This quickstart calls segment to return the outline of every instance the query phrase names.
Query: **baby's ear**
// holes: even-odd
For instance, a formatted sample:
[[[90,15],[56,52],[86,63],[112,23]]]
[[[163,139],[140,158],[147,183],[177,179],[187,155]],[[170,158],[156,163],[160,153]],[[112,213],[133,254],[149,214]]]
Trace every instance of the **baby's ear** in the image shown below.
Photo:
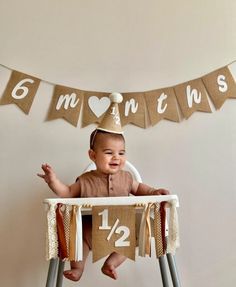
[[[96,157],[95,158],[95,154],[94,150],[90,149],[89,148],[88,154],[90,159],[94,162]]]

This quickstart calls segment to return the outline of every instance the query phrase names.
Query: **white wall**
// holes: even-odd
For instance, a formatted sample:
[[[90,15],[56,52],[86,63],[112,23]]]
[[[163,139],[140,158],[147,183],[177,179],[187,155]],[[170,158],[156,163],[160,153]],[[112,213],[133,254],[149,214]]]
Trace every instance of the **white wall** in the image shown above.
[[[196,78],[236,60],[236,0],[174,1],[114,1],[103,0],[49,1],[9,0],[0,2],[0,63],[49,82],[87,90],[106,91],[141,91],[170,86]],[[181,247],[177,254],[180,277],[184,287],[206,286],[211,287],[233,286],[236,279],[235,227],[236,179],[235,175],[236,165],[236,100],[226,100],[221,109],[210,114],[196,113],[189,119],[180,123],[163,121],[154,127],[144,130],[130,125],[125,128],[129,160],[136,165],[142,174],[144,181],[150,185],[166,187],[179,196],[181,204],[179,212],[181,233]],[[42,162],[52,163],[63,182],[71,183],[80,174],[87,163],[88,137],[94,126],[75,128],[63,120],[44,122],[51,99],[53,86],[42,81],[29,116],[24,115],[15,105],[0,106],[0,216],[1,220],[0,277],[1,286],[41,287],[45,285],[47,266],[44,257],[45,212],[42,203],[44,198],[52,196],[48,188],[36,175]],[[92,265],[90,259],[80,285],[103,286],[150,286],[151,281],[157,286],[161,286],[156,259],[138,259],[136,263],[128,261],[119,269],[119,279],[116,283],[100,274],[101,262]],[[0,93],[5,88],[10,71],[0,68]],[[76,286],[67,281],[64,286]]]

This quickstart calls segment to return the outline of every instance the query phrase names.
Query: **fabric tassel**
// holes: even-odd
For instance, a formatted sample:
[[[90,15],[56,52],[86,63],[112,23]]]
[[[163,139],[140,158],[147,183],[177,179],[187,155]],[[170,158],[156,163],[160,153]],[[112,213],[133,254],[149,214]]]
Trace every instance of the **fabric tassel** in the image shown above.
[[[56,204],[50,204],[47,213],[47,223],[46,242],[46,259],[49,260],[58,256],[58,239],[57,232],[56,213]]]
[[[162,231],[161,222],[160,205],[159,203],[155,203],[154,206],[154,234],[155,240],[156,254],[157,258],[158,258],[164,255],[163,248]]]
[[[168,240],[167,251],[169,253],[175,254],[176,248],[178,248],[180,244],[179,239],[179,233],[178,216],[176,206],[177,202],[178,201],[174,200],[171,202],[170,213],[170,217],[169,221],[170,223]]]
[[[142,215],[139,233],[139,256],[145,257],[146,254],[150,256],[151,256],[151,231],[150,214],[150,210],[152,205],[150,202],[149,204],[145,204],[145,206]]]
[[[71,206],[69,205],[65,205],[64,214],[63,213],[64,224],[65,236],[66,240],[67,252],[67,260],[69,256],[69,246],[70,230],[70,210]]]
[[[76,236],[75,253],[75,261],[79,261],[83,260],[83,240],[82,223],[81,206],[79,206],[77,207],[76,222]]]
[[[176,200],[172,200],[170,204],[171,204],[170,208],[169,225],[169,231],[167,243],[167,253],[170,253],[174,255],[176,251],[176,248],[178,248],[180,244],[179,239],[179,233],[178,218],[176,206],[177,202]]]
[[[74,261],[75,259],[75,252],[76,234],[76,214],[77,206],[73,205],[72,208],[71,213],[70,224],[70,228],[69,245],[69,259],[70,261]]]
[[[57,226],[58,240],[59,244],[58,253],[59,259],[60,257],[63,261],[64,260],[67,258],[67,248],[65,235],[64,224],[63,213],[61,209],[63,205],[64,204],[58,203],[57,205],[56,214]]]
[[[146,211],[148,206],[149,205],[145,204],[142,215],[139,231],[139,256],[144,257],[145,257],[145,236],[146,232],[145,234],[146,222]]]
[[[166,202],[161,202],[160,205],[160,209],[161,225],[161,232],[162,238],[163,254],[167,253],[166,252],[167,245],[166,242],[166,207],[165,209]]]
[[[147,208],[145,217],[146,221],[145,219],[146,224],[145,229],[145,254],[149,255],[150,257],[151,255],[151,231],[150,214],[150,210],[152,206],[152,203],[149,203]]]

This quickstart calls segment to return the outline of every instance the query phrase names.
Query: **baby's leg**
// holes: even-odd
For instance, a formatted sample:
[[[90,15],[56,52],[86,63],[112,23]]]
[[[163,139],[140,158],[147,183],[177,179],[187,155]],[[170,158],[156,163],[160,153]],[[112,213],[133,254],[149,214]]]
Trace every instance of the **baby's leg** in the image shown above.
[[[91,250],[91,241],[92,229],[91,218],[87,218],[87,216],[84,216],[83,221],[83,260],[81,261],[72,261],[70,262],[71,268],[71,270],[64,271],[64,276],[68,279],[74,281],[79,281],[83,273],[85,264],[90,250]]]
[[[89,253],[89,248],[86,242],[84,240],[83,242],[83,260],[81,261],[72,261],[70,262],[71,270],[67,270],[63,273],[66,278],[73,281],[79,281],[83,273],[84,267],[87,257]]]
[[[106,260],[103,265],[101,269],[104,274],[116,280],[118,276],[117,275],[116,268],[126,260],[126,257],[115,252],[113,252]]]

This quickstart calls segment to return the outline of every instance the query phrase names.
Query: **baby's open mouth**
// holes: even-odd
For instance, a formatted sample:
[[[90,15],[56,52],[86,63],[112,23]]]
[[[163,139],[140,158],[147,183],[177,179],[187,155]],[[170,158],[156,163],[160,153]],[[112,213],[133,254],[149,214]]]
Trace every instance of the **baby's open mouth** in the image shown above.
[[[113,167],[115,167],[119,165],[116,163],[110,163],[112,164],[108,164]]]

